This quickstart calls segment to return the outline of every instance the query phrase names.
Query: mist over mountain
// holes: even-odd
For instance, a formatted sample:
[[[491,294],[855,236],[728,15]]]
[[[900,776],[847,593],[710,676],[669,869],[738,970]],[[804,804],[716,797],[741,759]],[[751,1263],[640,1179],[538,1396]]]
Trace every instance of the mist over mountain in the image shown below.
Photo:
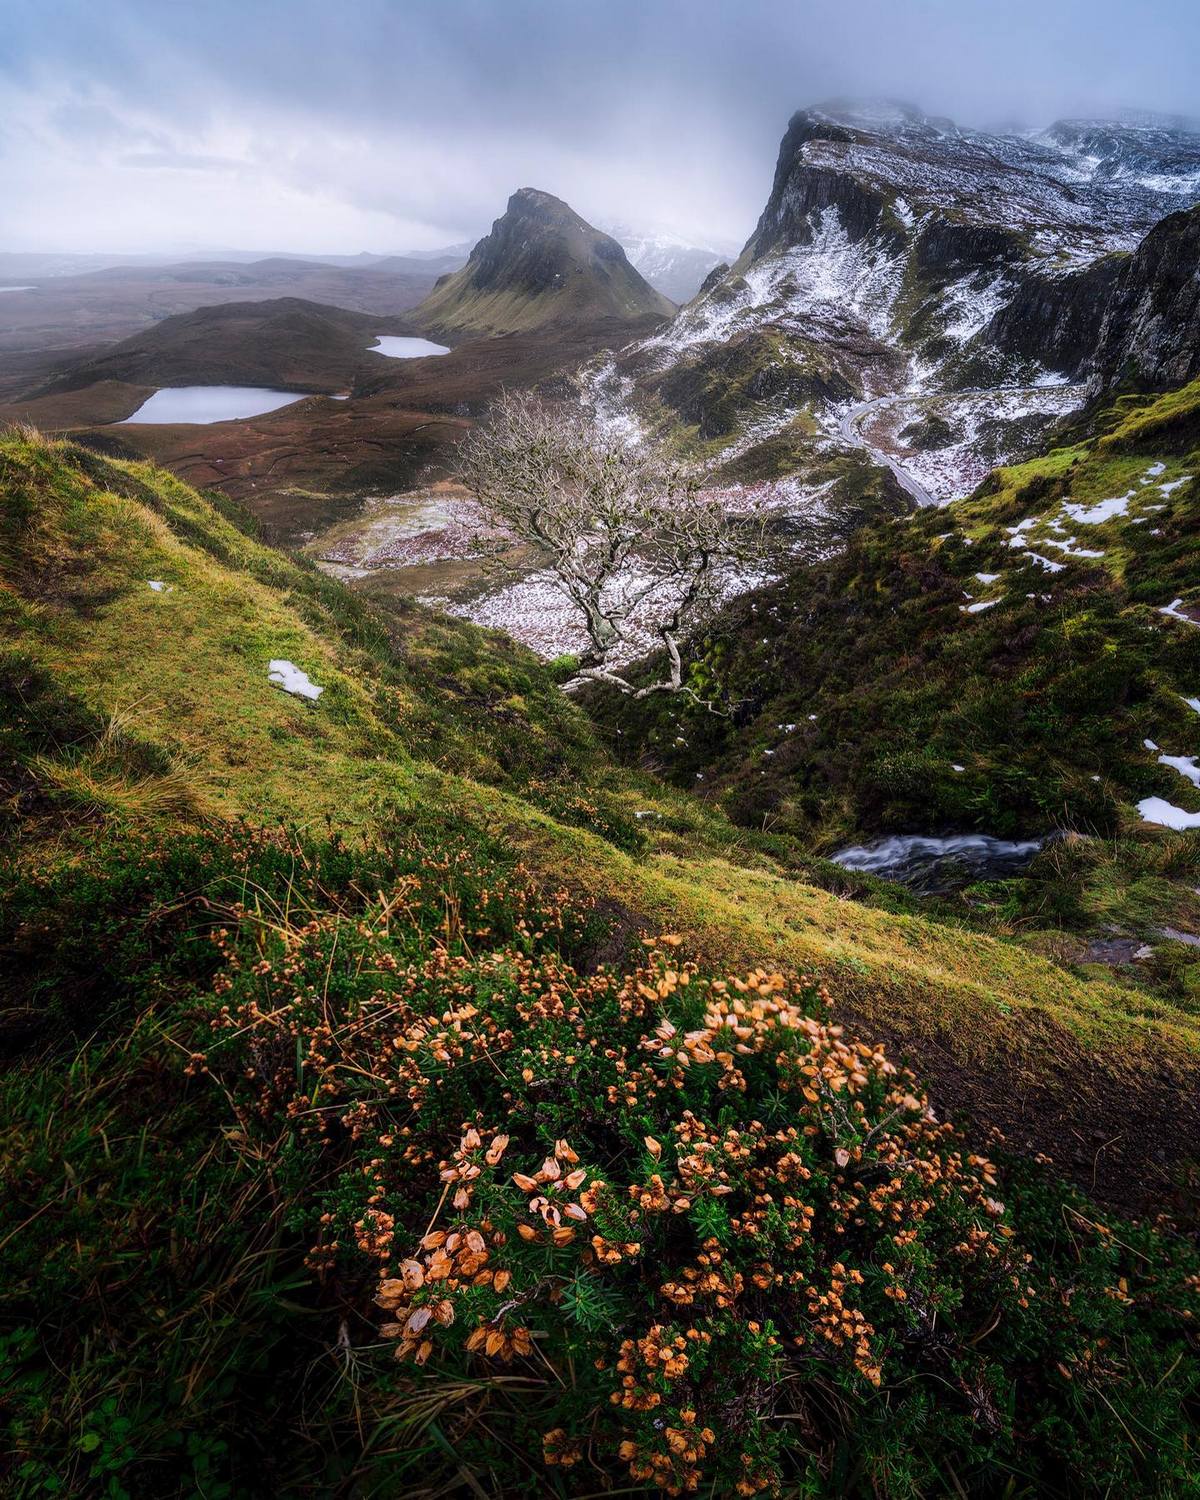
[[[754,0],[738,9],[672,0],[649,7],[619,0],[605,10],[524,0],[498,9],[415,0],[401,10],[368,0],[360,27],[349,32],[317,0],[296,0],[284,46],[263,4],[241,11],[228,0],[209,0],[193,12],[123,0],[105,17],[79,0],[17,0],[8,8],[0,80],[8,98],[11,147],[0,158],[2,202],[23,207],[7,216],[8,249],[135,251],[151,245],[232,243],[256,251],[392,253],[475,241],[515,185],[531,181],[564,199],[593,224],[653,225],[694,243],[746,239],[767,192],[780,123],[806,100],[895,95],[973,127],[1005,118],[1036,131],[1059,119],[1110,118],[1129,105],[1184,116],[1200,115],[1192,60],[1200,47],[1200,18],[1183,0],[1167,0],[1136,12],[1123,0],[1012,0],[1001,10],[934,0],[915,13],[878,0],[843,8],[814,0],[792,7]]]

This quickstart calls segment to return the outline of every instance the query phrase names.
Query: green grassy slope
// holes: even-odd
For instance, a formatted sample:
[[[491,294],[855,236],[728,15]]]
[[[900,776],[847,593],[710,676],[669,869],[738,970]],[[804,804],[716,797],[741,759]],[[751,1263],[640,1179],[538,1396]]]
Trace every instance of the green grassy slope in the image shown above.
[[[1142,822],[1136,804],[1154,796],[1188,813],[1200,808],[1200,794],[1183,771],[1159,759],[1200,752],[1200,717],[1187,701],[1200,697],[1200,627],[1162,611],[1178,600],[1181,615],[1199,603],[1194,543],[1200,521],[1200,452],[1196,448],[1200,385],[1154,401],[1126,401],[1109,414],[1095,437],[994,475],[971,498],[945,510],[865,529],[845,553],[733,606],[714,631],[696,671],[696,684],[736,704],[730,719],[658,702],[633,715],[623,703],[606,705],[622,724],[620,744],[633,757],[651,756],[679,785],[701,785],[737,822],[799,837],[825,851],[873,834],[980,831],[1005,837],[1068,829],[1079,836],[1048,850],[1025,881],[973,898],[1026,926],[1096,931],[1112,925],[1156,943],[1161,928],[1200,931],[1198,838]],[[1200,1000],[1200,976],[1177,946],[1160,958],[1177,995],[1192,1007]]]
[[[11,1494],[205,1495],[590,1493],[696,1467],[709,1487],[787,1483],[814,1494],[988,1492],[1014,1481],[1069,1494],[1071,1473],[1102,1455],[1105,1481],[1123,1493],[1182,1493],[1192,1429],[1195,1268],[1187,1242],[1163,1230],[1099,1226],[1091,1204],[1014,1165],[997,1186],[881,1065],[800,1017],[825,1011],[919,1060],[937,1104],[997,1125],[1109,1196],[1169,1201],[1193,1142],[1200,1027],[1185,1008],[1093,978],[949,917],[852,902],[816,883],[792,841],[743,831],[691,796],[616,765],[544,667],[505,639],[413,608],[378,612],[320,574],[261,545],[237,510],[153,469],[19,432],[0,435],[0,923],[0,1348],[0,1481]],[[525,1170],[569,1134],[591,1174],[653,1196],[658,1151],[675,1206],[659,1229],[598,1198],[595,1225],[625,1248],[601,1275],[592,1239],[530,1242],[516,1230],[525,1199],[499,1179],[479,1205],[512,1284],[447,1284],[429,1351],[379,1327],[391,1271],[448,1208],[439,1168],[467,1121],[511,1130],[514,1170]],[[682,1108],[709,1131],[804,1128],[768,1178],[738,1175],[731,1198],[683,1195]],[[717,1341],[681,1389],[647,1375],[659,1400],[642,1414],[608,1402],[611,1361],[673,1320]],[[847,1260],[875,1332],[810,1360],[797,1343],[809,1287],[840,1300]],[[748,1292],[739,1306],[681,1310],[660,1288],[662,1266],[685,1281],[718,1245]],[[895,1176],[904,1207],[860,1223],[837,1175],[853,1150],[876,1189]],[[767,1181],[791,1214],[799,1180],[821,1213],[811,1237],[770,1216],[747,1232]],[[693,1070],[664,1085],[659,1020],[669,1017],[697,1051]],[[267,679],[274,658],[288,659],[324,690],[316,702],[286,694]],[[632,969],[646,934],[677,934],[629,986],[594,971]],[[813,976],[792,989],[781,1051],[774,965]],[[725,1031],[730,995],[751,997],[753,1046]],[[831,1091],[795,1091],[811,1044]],[[479,1319],[518,1345],[470,1346]],[[541,1352],[521,1357],[514,1295]],[[703,975],[751,974],[748,988],[707,988]],[[785,1295],[762,1268],[766,1245],[789,1278]],[[596,1466],[567,1463],[591,1432]],[[666,978],[694,956],[694,990]],[[929,1166],[896,1168],[919,1144]]]
[[[12,794],[29,860],[86,861],[98,842],[141,831],[242,818],[370,841],[382,820],[431,818],[503,842],[545,879],[585,893],[611,915],[610,957],[636,946],[640,932],[670,926],[707,959],[734,968],[765,957],[830,981],[841,1014],[923,1059],[947,1104],[982,1110],[1033,1145],[1057,1151],[1079,1109],[1103,1119],[1118,1097],[1150,1118],[1179,1114],[1173,1149],[1186,1153],[1200,1028],[1188,1009],[1038,956],[1008,940],[925,915],[866,908],[808,881],[794,844],[744,832],[690,796],[616,767],[544,669],[505,639],[417,610],[377,614],[324,576],[263,547],[209,501],[159,470],[99,460],[78,449],[10,435],[0,449],[5,518],[0,559],[7,699],[20,707],[9,726]],[[325,691],[316,703],[285,694],[267,680],[270,660],[289,659]],[[1115,1192],[1129,1181],[1117,1154],[1106,1165]],[[1060,1060],[1078,1054],[1086,1063],[1068,1083]],[[1008,1087],[1015,1071],[1026,1081],[1020,1097]]]

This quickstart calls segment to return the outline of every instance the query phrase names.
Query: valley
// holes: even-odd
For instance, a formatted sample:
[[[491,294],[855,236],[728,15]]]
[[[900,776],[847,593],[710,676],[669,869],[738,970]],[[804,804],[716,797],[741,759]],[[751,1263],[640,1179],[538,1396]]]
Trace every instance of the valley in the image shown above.
[[[94,265],[75,256],[1,257],[0,512],[0,1072],[8,1233],[0,1239],[0,1409],[13,1494],[459,1496],[665,1494],[1183,1499],[1194,1487],[1200,1342],[1200,128],[1144,115],[982,131],[890,101],[836,101],[801,109],[786,124],[764,208],[740,252],[655,231],[602,231],[549,191],[519,187],[476,243],[439,253]]]

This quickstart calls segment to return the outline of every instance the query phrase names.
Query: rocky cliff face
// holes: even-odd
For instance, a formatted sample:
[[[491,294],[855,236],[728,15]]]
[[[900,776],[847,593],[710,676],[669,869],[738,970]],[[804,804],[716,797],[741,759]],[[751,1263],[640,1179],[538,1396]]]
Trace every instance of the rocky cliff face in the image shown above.
[[[1200,208],[1171,215],[1152,230],[1119,270],[1109,296],[1097,346],[1085,369],[1091,397],[1118,388],[1160,392],[1183,384],[1200,375]]]
[[[1063,122],[1040,135],[987,135],[922,115],[907,105],[825,105],[793,115],[781,145],[770,197],[740,259],[720,282],[706,288],[680,318],[676,333],[689,344],[727,335],[732,318],[738,329],[827,303],[858,319],[869,334],[907,350],[920,366],[960,368],[978,381],[980,354],[998,349],[1059,371],[1080,364],[1089,351],[1082,308],[1112,280],[1111,265],[1076,282],[1070,277],[1135,247],[1156,220],[1200,195],[1200,134],[1131,122]],[[1046,358],[1035,341],[1043,329],[1050,338]],[[1062,298],[1054,294],[1057,279],[1065,278]],[[994,379],[1005,374],[992,358]]]
[[[444,278],[413,315],[419,326],[449,335],[498,334],[521,331],[551,323],[578,323],[617,319],[633,324],[671,317],[675,307],[640,276],[617,241],[593,228],[560,199],[535,189],[523,188],[511,196],[505,214],[494,222],[491,232],[473,248],[465,268]]]
[[[1095,353],[1103,308],[1107,305],[1128,256],[1118,253],[1098,260],[1079,271],[1062,275],[1034,272],[1020,283],[1009,302],[997,312],[980,336],[980,342],[1003,354],[1034,362],[1071,379],[1078,378]]]
[[[606,370],[601,404],[612,416],[612,394],[625,382],[654,429],[665,419],[690,427],[720,464],[788,434],[792,457],[816,470],[824,450],[863,435],[846,421],[850,408],[903,392],[910,404],[995,387],[1037,388],[1018,405],[1013,444],[989,454],[997,462],[1024,452],[1023,423],[1057,420],[1072,403],[1058,387],[1064,382],[1111,379],[1090,369],[1134,360],[1147,371],[1159,365],[1185,379],[1187,335],[1170,333],[1191,307],[1177,268],[1187,257],[1185,245],[1164,240],[1154,273],[1140,244],[1156,223],[1200,197],[1200,135],[1182,123],[1137,119],[1061,122],[1043,133],[982,133],[888,102],[826,105],[794,114],[782,139],[770,195],[741,256],[724,271],[714,271],[672,323],[617,359],[614,381]],[[1122,329],[1142,328],[1137,346],[1123,351]],[[1103,321],[1110,297],[1122,309]]]
[[[1104,258],[1079,271],[1061,276],[1031,276],[1019,287],[1010,302],[990,321],[983,337],[998,350],[1035,360],[1074,379],[1086,381],[1089,400],[1116,389],[1159,392],[1188,382],[1200,372],[1200,212],[1199,208],[1167,216],[1147,234],[1134,252]]]

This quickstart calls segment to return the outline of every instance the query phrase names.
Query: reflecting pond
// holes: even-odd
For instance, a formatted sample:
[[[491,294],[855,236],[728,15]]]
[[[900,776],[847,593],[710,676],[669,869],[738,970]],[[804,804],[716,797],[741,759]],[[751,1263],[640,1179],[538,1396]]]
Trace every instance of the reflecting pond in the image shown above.
[[[263,388],[215,385],[165,388],[155,392],[129,417],[119,424],[165,424],[172,423],[205,424],[246,418],[263,414],[306,398],[304,394]]]

